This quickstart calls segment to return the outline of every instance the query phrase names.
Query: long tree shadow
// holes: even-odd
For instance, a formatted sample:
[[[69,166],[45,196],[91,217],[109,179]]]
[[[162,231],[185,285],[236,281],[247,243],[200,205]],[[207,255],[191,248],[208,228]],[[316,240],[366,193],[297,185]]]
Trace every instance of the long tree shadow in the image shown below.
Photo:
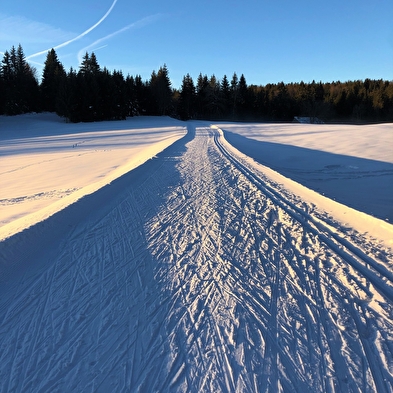
[[[0,265],[0,283],[15,270],[19,276],[21,270],[30,266],[26,261],[41,260],[41,255],[48,255],[70,232],[84,220],[91,220],[98,219],[128,195],[128,188],[137,189],[147,182],[146,174],[152,174],[160,168],[162,161],[172,162],[170,170],[177,174],[175,164],[167,157],[179,157],[186,149],[184,145],[195,137],[195,130],[189,127],[185,136],[145,163],[120,177],[91,195],[85,196],[65,209],[19,233],[5,240],[0,243],[0,254],[1,258]]]
[[[138,129],[157,129],[158,132],[160,128],[167,127],[181,126],[185,124],[179,120],[165,116],[145,116],[129,117],[125,120],[113,121],[115,120],[106,121],[81,123],[67,123],[64,119],[53,113],[41,113],[39,114],[29,114],[14,116],[0,116],[0,131],[1,129],[0,139],[6,141],[16,139],[46,137],[64,135],[75,135],[91,132],[97,133],[111,131],[120,131]]]
[[[258,162],[275,170],[285,176],[303,185],[343,204],[381,219],[393,222],[393,164],[379,161],[331,153],[288,145],[253,140],[231,132],[223,130],[225,137],[229,143]]]

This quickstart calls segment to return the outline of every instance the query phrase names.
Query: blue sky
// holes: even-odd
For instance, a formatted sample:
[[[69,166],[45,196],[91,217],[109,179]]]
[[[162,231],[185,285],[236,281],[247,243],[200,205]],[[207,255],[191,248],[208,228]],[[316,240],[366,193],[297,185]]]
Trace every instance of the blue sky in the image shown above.
[[[101,66],[105,66],[110,70],[122,70],[124,74],[141,75],[144,80],[150,78],[151,72],[166,63],[174,87],[180,87],[183,76],[189,72],[195,81],[200,73],[215,76],[220,79],[226,74],[230,80],[234,72],[245,75],[247,83],[261,85],[281,82],[351,80],[367,78],[393,80],[393,0],[245,0],[241,1],[223,0],[200,0],[193,2],[174,0],[147,0],[141,1],[119,0],[68,0],[64,3],[51,0],[2,0],[0,11],[0,51],[10,50],[11,46],[21,44],[30,63],[35,66],[40,76],[47,51],[54,46],[59,58],[68,71],[71,66],[78,69],[82,54],[94,51]]]

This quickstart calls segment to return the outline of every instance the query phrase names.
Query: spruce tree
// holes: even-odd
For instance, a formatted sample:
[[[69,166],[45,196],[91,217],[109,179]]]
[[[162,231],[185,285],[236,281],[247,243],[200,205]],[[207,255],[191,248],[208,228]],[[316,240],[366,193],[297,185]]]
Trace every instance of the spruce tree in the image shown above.
[[[240,117],[243,117],[247,115],[247,112],[249,112],[250,106],[248,94],[248,89],[247,85],[246,80],[243,74],[242,74],[239,80],[238,87],[237,102],[236,106],[237,106]]]
[[[122,72],[114,70],[111,77],[112,95],[112,99],[108,100],[112,103],[112,110],[111,119],[120,120],[125,120],[127,115],[127,106],[126,89],[124,77]]]
[[[135,95],[134,108],[135,114],[140,115],[151,114],[150,110],[151,94],[150,83],[147,81],[143,82],[141,75],[136,75],[134,82]]]
[[[3,56],[1,67],[1,77],[3,81],[3,113],[8,115],[12,115],[20,113],[18,109],[17,98],[18,94],[16,89],[17,87],[16,59],[16,51],[13,45],[9,52],[6,50]]]
[[[79,116],[81,121],[87,122],[101,120],[105,117],[102,109],[99,84],[100,67],[93,52],[90,57],[87,51],[81,63],[77,77],[77,84],[80,92],[79,103]]]
[[[65,76],[65,71],[63,66],[60,62],[54,49],[52,49],[48,52],[44,67],[42,77],[41,87],[40,85],[41,90],[42,110],[52,112],[56,111],[57,97],[59,93],[60,85]]]
[[[228,79],[226,75],[225,74],[221,82],[220,91],[222,105],[223,109],[223,113],[224,117],[228,116],[230,112],[230,87]]]
[[[0,96],[0,114],[7,114],[8,110],[8,102],[12,89],[13,78],[12,75],[12,69],[10,53],[6,50],[3,57],[0,68],[0,81],[1,85]]]
[[[9,115],[13,115],[40,110],[39,101],[39,88],[34,69],[27,63],[22,46],[19,44],[17,49],[13,46],[9,53],[7,50],[4,54],[1,66],[0,74],[3,81],[3,112]]]
[[[195,88],[193,80],[188,73],[183,79],[181,88],[180,93],[178,109],[178,114],[182,120],[187,120],[193,118],[195,111]]]
[[[210,78],[207,92],[209,100],[208,110],[209,118],[218,118],[222,117],[223,111],[223,107],[221,99],[220,88],[220,83],[217,79],[214,73]]]
[[[90,56],[88,52],[86,52],[82,59],[80,66],[79,72],[82,74],[93,74],[95,75],[99,73],[100,69],[96,56],[93,51],[91,55]]]
[[[235,117],[237,113],[237,109],[238,91],[238,78],[236,72],[233,75],[231,82],[230,92],[232,108],[231,111],[232,117]]]
[[[78,84],[78,75],[76,71],[71,67],[69,72],[61,79],[60,83],[59,90],[56,102],[56,113],[60,116],[65,117],[66,121],[77,122],[82,121],[81,112],[81,92],[80,88]]]
[[[203,75],[200,73],[197,80],[196,91],[196,104],[197,116],[200,118],[204,118],[208,116],[209,98],[208,90],[209,88],[209,81],[207,75]]]
[[[160,115],[169,115],[172,102],[172,93],[171,84],[168,71],[165,63],[164,66],[160,67],[159,71],[156,73],[153,71],[150,82],[150,88],[154,105],[155,107],[153,111]]]
[[[135,79],[133,76],[127,75],[125,82],[125,87],[126,103],[127,111],[126,115],[129,116],[133,116],[138,114],[138,112],[136,108],[136,94]]]

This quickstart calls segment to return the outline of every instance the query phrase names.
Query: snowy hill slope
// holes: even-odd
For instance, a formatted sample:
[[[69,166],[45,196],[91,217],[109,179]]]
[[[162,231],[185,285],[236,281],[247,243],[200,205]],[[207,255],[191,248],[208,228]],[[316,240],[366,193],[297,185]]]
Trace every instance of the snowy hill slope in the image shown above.
[[[188,122],[188,134],[143,164],[39,223],[0,242],[0,391],[19,392],[79,391],[88,392],[131,392],[135,391],[202,392],[391,392],[393,388],[393,274],[393,249],[388,247],[393,225],[369,216],[369,221],[380,228],[365,234],[356,230],[359,212],[347,208],[343,214],[353,218],[345,225],[333,216],[342,212],[342,206],[290,181],[240,153],[226,142],[223,130],[203,122]]]

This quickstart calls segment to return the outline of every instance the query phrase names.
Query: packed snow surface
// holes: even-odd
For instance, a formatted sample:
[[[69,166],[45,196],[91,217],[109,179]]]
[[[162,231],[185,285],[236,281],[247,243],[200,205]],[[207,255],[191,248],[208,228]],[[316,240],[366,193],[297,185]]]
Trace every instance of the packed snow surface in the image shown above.
[[[175,142],[143,164],[80,198],[76,202],[0,242],[0,392],[11,392],[135,392],[393,392],[393,276],[392,225],[327,198],[257,162],[230,145],[225,138],[227,125],[212,125],[206,122],[183,122],[161,119],[130,119],[148,141],[162,128]],[[24,138],[6,140],[9,149],[21,150]],[[250,138],[235,140],[240,151],[248,148]],[[79,125],[83,134],[88,126],[96,136],[99,124]],[[108,139],[97,137],[103,150],[111,136],[103,133]],[[82,167],[81,175],[86,181],[80,188],[90,186]],[[130,122],[123,124],[131,135],[133,129]],[[186,126],[188,134],[179,140]],[[8,183],[1,184],[8,193]]]

